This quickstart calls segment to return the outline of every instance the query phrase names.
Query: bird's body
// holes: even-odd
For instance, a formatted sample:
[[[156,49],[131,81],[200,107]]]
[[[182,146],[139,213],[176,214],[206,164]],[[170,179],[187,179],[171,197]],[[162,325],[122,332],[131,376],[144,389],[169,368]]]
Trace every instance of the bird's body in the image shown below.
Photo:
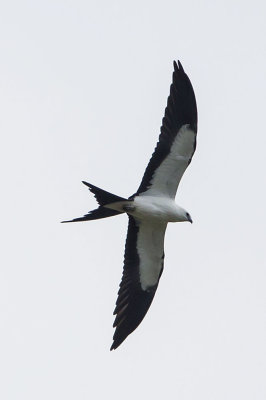
[[[105,207],[122,212],[126,212],[128,214],[141,221],[149,221],[152,223],[159,223],[178,222],[187,221],[187,212],[181,207],[177,205],[173,199],[166,197],[151,195],[148,196],[140,195],[135,197],[132,201],[112,203]]]
[[[159,140],[136,193],[127,199],[114,195],[86,182],[84,182],[95,196],[99,204],[98,208],[90,212],[83,217],[63,222],[72,222],[90,220],[109,217],[123,213],[127,213],[129,220],[125,251],[123,275],[114,312],[116,316],[114,323],[115,331],[111,350],[117,348],[131,332],[135,330],[146,314],[154,297],[163,270],[164,260],[164,238],[167,225],[170,222],[192,221],[189,213],[175,203],[175,196],[180,181],[193,156],[196,146],[197,120],[197,110],[194,92],[189,79],[185,73],[180,62],[174,63],[173,82],[171,86],[160,135]]]

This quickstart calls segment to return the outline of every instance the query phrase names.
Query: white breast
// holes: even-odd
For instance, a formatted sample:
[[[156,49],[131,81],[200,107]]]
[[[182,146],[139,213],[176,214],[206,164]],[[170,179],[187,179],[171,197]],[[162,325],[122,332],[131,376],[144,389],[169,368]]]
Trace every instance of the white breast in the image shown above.
[[[176,222],[184,220],[184,211],[181,207],[177,206],[173,199],[168,198],[153,196],[140,195],[140,196],[135,197],[133,205],[134,204],[135,208],[133,212],[129,213],[139,220],[144,220],[156,222],[165,222],[163,223],[172,222]]]

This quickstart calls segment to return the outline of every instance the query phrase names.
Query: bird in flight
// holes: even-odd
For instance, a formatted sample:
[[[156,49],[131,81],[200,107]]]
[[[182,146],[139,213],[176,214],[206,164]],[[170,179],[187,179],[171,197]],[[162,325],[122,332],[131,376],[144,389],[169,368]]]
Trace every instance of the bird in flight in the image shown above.
[[[97,209],[91,211],[82,217],[62,222],[75,222],[93,220],[114,216],[125,212],[129,219],[124,258],[123,273],[114,312],[115,318],[113,326],[115,330],[111,350],[116,349],[139,325],[148,311],[154,297],[164,266],[164,237],[168,222],[192,221],[190,214],[184,209],[175,203],[175,196],[180,181],[186,169],[190,163],[196,147],[197,121],[197,105],[192,85],[180,62],[174,62],[174,72],[158,142],[146,169],[139,187],[135,194],[126,199],[110,193],[84,181],[83,182],[94,195],[99,205]]]

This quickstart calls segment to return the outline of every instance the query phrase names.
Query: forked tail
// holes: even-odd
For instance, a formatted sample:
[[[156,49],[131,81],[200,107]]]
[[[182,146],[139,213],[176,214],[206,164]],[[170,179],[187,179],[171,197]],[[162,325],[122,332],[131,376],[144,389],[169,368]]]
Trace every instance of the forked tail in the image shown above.
[[[119,196],[115,195],[84,181],[81,182],[85,185],[88,186],[89,190],[93,193],[99,205],[98,209],[93,210],[81,217],[66,221],[62,221],[62,223],[77,222],[105,218],[120,214],[126,211],[120,211],[107,207],[110,203],[116,205],[113,203],[121,204],[121,202],[128,202],[128,200]]]

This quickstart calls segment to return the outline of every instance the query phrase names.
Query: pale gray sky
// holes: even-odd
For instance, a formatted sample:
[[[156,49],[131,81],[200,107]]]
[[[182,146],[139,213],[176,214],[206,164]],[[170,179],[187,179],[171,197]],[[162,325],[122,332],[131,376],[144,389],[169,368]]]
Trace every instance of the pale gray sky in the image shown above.
[[[259,1],[107,1],[10,1],[0,5],[0,35],[1,51],[0,74],[1,130],[3,139],[1,149],[1,221],[2,241],[0,280],[1,324],[0,398],[6,400],[43,400],[126,399],[231,400],[266,400],[266,316],[265,227],[266,221],[265,158],[266,56],[265,1]],[[177,201],[191,213],[195,224],[172,224],[167,228],[165,269],[152,306],[140,327],[114,352],[109,353],[113,332],[113,311],[122,270],[127,221],[125,216],[83,224],[61,225],[60,220],[81,216],[97,204],[80,180],[86,180],[121,196],[130,195],[136,190],[157,140],[171,80],[173,59],[180,59],[194,86],[199,112],[198,149],[179,187]]]

